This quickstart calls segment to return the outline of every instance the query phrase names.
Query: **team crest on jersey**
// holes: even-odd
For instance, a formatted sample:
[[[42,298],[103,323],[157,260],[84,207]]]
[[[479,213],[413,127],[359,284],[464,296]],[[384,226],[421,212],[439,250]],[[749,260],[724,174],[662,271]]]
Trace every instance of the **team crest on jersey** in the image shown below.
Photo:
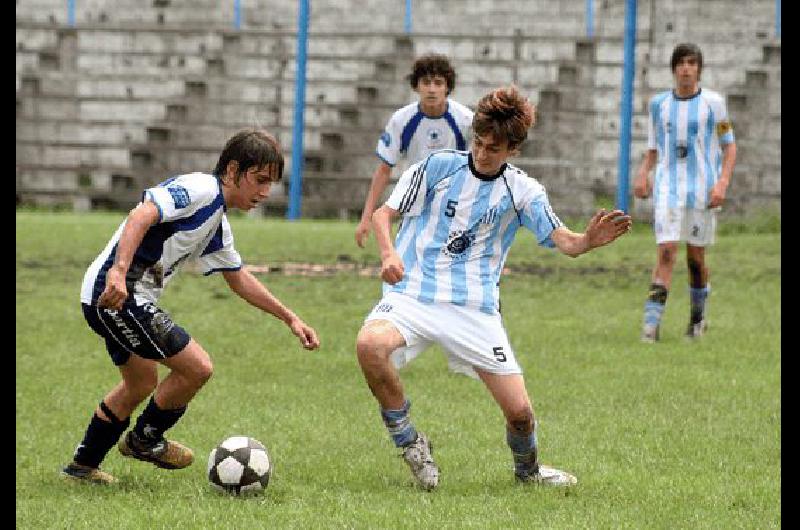
[[[431,128],[428,132],[428,147],[430,148],[439,147],[444,145],[443,138],[443,134],[441,130],[437,128]]]
[[[188,192],[183,186],[177,185],[172,185],[167,187],[168,190],[173,199],[176,209],[184,208],[190,204],[190,198]]]
[[[473,243],[475,239],[475,233],[469,230],[458,230],[450,233],[447,243],[443,248],[442,252],[449,257],[456,258],[464,255],[469,248]]]
[[[389,147],[391,143],[391,136],[388,132],[384,131],[381,135],[380,137],[380,141],[383,142],[386,147]]]

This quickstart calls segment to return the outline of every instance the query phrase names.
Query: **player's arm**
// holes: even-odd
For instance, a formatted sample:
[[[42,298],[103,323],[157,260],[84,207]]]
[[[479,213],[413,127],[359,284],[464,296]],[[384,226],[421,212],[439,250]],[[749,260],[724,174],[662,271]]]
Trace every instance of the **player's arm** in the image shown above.
[[[391,222],[400,216],[398,211],[384,204],[373,213],[372,218],[376,241],[380,250],[382,265],[381,275],[382,279],[388,283],[393,285],[402,280],[404,269],[402,261],[394,246],[391,235]]]
[[[637,198],[643,199],[650,196],[651,188],[649,179],[649,175],[656,163],[657,159],[657,149],[648,149],[644,156],[638,171],[636,179],[634,183],[634,193]]]
[[[118,243],[114,263],[108,271],[106,277],[106,285],[98,300],[98,306],[118,310],[122,309],[123,303],[128,298],[128,293],[125,279],[135,252],[150,227],[158,222],[160,215],[157,207],[152,201],[145,201],[133,209],[129,214]]]
[[[729,185],[736,159],[737,152],[735,143],[731,142],[722,147],[723,153],[722,168],[720,176],[717,182],[712,189],[708,207],[711,208],[722,206],[725,199],[727,189]]]
[[[252,305],[276,317],[285,323],[291,330],[293,334],[297,336],[304,348],[312,350],[319,346],[320,342],[314,329],[309,326],[292,311],[284,305],[249,271],[242,269],[232,271],[221,271],[230,289],[243,299]]]
[[[594,215],[583,233],[576,233],[563,226],[556,228],[550,235],[553,242],[561,252],[572,257],[576,257],[613,241],[630,230],[632,223],[631,217],[620,210],[608,212],[602,209]]]
[[[363,248],[371,227],[371,220],[377,204],[389,183],[392,169],[386,162],[380,161],[373,174],[371,182],[359,224],[356,230],[355,238],[358,245]]]

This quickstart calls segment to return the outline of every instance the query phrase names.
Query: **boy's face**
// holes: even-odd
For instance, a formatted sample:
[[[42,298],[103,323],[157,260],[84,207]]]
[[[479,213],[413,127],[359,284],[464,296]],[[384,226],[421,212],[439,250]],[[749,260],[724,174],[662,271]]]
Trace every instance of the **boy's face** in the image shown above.
[[[245,211],[250,210],[268,198],[271,186],[276,177],[277,167],[273,164],[269,164],[260,168],[251,167],[240,177],[238,186],[232,185],[232,193],[228,200],[228,206],[240,209]],[[229,177],[233,177],[236,170],[229,165]],[[228,181],[233,184],[233,178],[229,178]]]
[[[427,107],[436,107],[444,104],[447,97],[447,82],[444,76],[438,75],[431,76],[427,75],[420,78],[417,83],[416,92],[419,94],[420,102]]]
[[[674,70],[674,75],[677,87],[682,88],[693,88],[699,81],[699,64],[696,56],[692,55],[687,55],[680,58],[677,63]]]
[[[509,149],[508,140],[496,141],[492,132],[481,136],[474,133],[471,146],[471,151],[475,168],[479,172],[486,175],[494,175],[506,161],[508,157],[516,153],[516,149]]]

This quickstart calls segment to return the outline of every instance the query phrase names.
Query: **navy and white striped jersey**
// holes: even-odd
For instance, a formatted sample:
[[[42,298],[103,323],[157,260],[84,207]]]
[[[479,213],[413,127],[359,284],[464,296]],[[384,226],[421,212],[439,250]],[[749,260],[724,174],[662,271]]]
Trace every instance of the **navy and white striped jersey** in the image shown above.
[[[418,102],[410,104],[396,111],[392,116],[377,143],[376,154],[391,167],[395,166],[402,154],[411,163],[416,163],[435,151],[442,149],[466,150],[470,135],[470,129],[474,113],[467,107],[449,98],[445,112],[442,116],[434,117],[426,116],[421,110]]]
[[[658,150],[658,162],[654,183],[654,203],[656,208],[683,208],[706,209],[711,190],[721,174],[722,158],[721,146],[735,141],[724,98],[714,91],[703,89],[690,98],[679,98],[672,90],[659,93],[650,99],[648,126],[648,149]]]
[[[157,206],[159,213],[159,222],[149,228],[135,253],[126,278],[130,295],[137,305],[156,303],[163,290],[182,264],[194,260],[206,275],[216,271],[241,269],[242,261],[233,244],[233,235],[225,214],[226,208],[220,182],[212,175],[195,172],[172,178],[144,191],[142,201],[150,200]],[[104,249],[90,266],[85,274],[81,292],[81,302],[95,305],[106,284],[106,274],[115,259],[118,242],[127,219],[119,227]]]
[[[384,283],[384,293],[394,291],[412,296],[423,302],[444,302],[477,308],[492,315],[498,311],[500,273],[517,231],[521,225],[531,230],[541,246],[554,247],[550,234],[563,224],[551,209],[544,187],[521,170],[506,163],[495,176],[482,175],[475,170],[470,152],[446,150],[432,154],[404,172],[386,204],[402,214],[402,222],[396,238],[396,249],[404,264],[404,278],[394,286]]]

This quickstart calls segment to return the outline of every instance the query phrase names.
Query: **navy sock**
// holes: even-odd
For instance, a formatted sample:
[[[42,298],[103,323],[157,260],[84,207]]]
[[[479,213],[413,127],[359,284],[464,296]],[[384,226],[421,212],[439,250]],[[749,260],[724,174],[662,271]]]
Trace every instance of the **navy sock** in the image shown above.
[[[165,431],[174,426],[185,412],[187,408],[186,406],[176,409],[167,410],[159,408],[155,402],[154,397],[152,397],[145,409],[138,418],[133,431],[137,438],[141,441],[147,443],[154,443],[160,441],[163,437]]]
[[[526,475],[538,471],[538,455],[536,435],[534,431],[528,434],[518,434],[506,429],[507,445],[511,448],[515,467],[515,473],[519,475]]]
[[[708,284],[701,288],[695,288],[690,286],[689,290],[690,292],[691,314],[691,323],[695,324],[701,321],[704,317],[705,303],[709,293],[710,293],[710,284]]]
[[[110,450],[117,442],[121,435],[130,424],[130,418],[120,421],[102,401],[100,407],[111,421],[106,421],[102,419],[95,413],[92,418],[82,441],[76,449],[73,458],[75,463],[93,468],[97,468]]]
[[[381,409],[381,415],[389,433],[397,447],[405,446],[415,441],[417,437],[417,432],[410,419],[408,413],[410,406],[410,401],[405,400],[403,408],[398,410],[391,410]]]

